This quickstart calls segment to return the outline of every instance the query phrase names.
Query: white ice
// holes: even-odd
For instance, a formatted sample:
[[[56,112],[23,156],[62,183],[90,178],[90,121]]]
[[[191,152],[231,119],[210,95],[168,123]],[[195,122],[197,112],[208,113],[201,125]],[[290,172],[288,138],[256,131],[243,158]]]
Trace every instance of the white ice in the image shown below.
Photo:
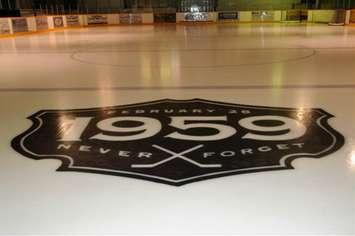
[[[98,234],[121,233],[217,233],[328,234],[355,233],[355,27],[330,27],[326,25],[279,24],[238,24],[178,25],[161,25],[106,27],[61,30],[53,32],[0,39],[0,234],[40,234],[89,233]],[[53,160],[34,161],[15,152],[10,145],[11,139],[30,127],[31,122],[25,118],[42,109],[66,109],[110,106],[143,102],[165,98],[187,99],[196,98],[251,105],[306,108],[322,108],[335,115],[329,123],[346,137],[346,144],[342,149],[320,160],[300,159],[294,163],[296,170],[257,173],[219,178],[188,185],[178,188],[136,179],[74,172],[54,172],[61,163]]]

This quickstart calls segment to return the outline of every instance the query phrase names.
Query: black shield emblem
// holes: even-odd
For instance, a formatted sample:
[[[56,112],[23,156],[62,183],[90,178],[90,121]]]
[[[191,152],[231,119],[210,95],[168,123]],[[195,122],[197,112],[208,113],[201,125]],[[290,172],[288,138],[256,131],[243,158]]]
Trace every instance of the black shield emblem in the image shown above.
[[[166,99],[138,104],[99,108],[67,110],[41,110],[28,118],[33,122],[32,127],[12,141],[13,148],[20,153],[35,160],[48,159],[57,159],[63,162],[57,171],[77,171],[130,177],[178,186],[198,181],[224,176],[263,171],[292,169],[292,161],[298,158],[320,158],[330,154],[341,148],[344,143],[344,137],[328,125],[328,119],[334,116],[321,109],[306,109],[267,107],[232,104],[199,99],[187,100],[176,100]]]

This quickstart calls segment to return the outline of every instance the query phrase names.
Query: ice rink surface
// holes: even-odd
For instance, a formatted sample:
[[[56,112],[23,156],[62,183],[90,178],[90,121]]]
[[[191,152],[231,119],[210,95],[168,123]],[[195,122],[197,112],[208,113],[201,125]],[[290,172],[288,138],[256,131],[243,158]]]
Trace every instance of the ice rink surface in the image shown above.
[[[226,234],[230,233],[259,234],[355,234],[355,27],[330,27],[325,25],[269,24],[245,24],[177,25],[169,24],[152,26],[99,27],[67,30],[10,38],[0,39],[0,106],[1,110],[0,137],[0,234],[68,234],[157,233]],[[77,109],[139,103],[167,98],[183,100],[197,98],[230,103],[275,107],[308,108],[321,108],[334,115],[329,121],[330,125],[345,137],[345,144],[340,150],[320,159],[301,158],[294,161],[294,170],[262,172],[216,178],[177,187],[131,178],[88,173],[54,171],[60,166],[60,161],[50,159],[38,161],[25,157],[14,150],[10,145],[12,139],[29,128],[32,122],[27,117],[41,110],[56,109]]]

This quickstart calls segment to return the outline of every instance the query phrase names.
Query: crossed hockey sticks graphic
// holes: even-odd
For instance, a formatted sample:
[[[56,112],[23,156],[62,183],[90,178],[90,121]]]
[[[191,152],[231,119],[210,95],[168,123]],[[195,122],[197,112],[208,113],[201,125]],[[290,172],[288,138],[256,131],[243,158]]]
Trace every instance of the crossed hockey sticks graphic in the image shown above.
[[[194,151],[203,147],[203,145],[199,145],[184,151],[180,153],[177,153],[160,146],[156,145],[151,146],[155,148],[170,154],[173,155],[168,158],[164,160],[151,164],[134,164],[130,166],[133,168],[153,168],[173,160],[177,158],[179,158],[201,168],[220,168],[223,166],[220,164],[202,164],[188,158],[184,156],[185,154],[190,153]]]

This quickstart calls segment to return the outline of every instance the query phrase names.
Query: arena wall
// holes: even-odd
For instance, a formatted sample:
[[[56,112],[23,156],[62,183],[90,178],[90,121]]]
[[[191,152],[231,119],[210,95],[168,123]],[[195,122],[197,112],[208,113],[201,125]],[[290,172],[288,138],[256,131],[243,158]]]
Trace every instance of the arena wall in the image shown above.
[[[20,33],[35,32],[39,31],[52,30],[63,28],[78,27],[85,27],[107,25],[150,24],[154,23],[154,13],[129,13],[115,14],[97,14],[75,15],[66,15],[18,17],[0,18],[0,36],[5,36]],[[236,16],[233,22],[275,22],[302,21],[302,19],[310,23],[332,23],[339,13],[335,10],[305,10],[301,11],[293,10],[259,10],[257,11],[236,11],[232,13]],[[189,22],[213,22],[224,21],[222,13],[228,16],[228,12],[210,12],[182,13],[178,12],[176,15],[176,23]],[[355,10],[344,11],[344,24],[355,23]]]

